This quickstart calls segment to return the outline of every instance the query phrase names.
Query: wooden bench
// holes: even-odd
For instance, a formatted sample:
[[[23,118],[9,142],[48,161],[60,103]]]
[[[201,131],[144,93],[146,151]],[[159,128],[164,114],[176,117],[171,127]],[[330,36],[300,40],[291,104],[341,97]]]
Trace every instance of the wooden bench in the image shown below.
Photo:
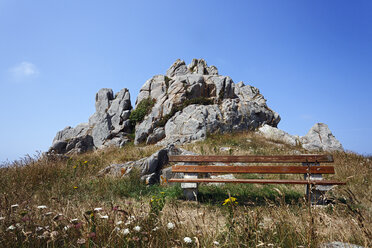
[[[287,155],[265,156],[257,156],[253,155],[247,156],[169,156],[169,162],[179,162],[183,164],[177,164],[172,166],[172,173],[184,173],[183,178],[171,178],[167,182],[181,183],[186,199],[191,200],[196,200],[198,183],[246,183],[269,184],[301,184],[306,185],[306,194],[311,203],[320,204],[324,203],[324,193],[334,185],[343,185],[346,183],[335,180],[323,180],[322,174],[335,174],[334,166],[325,165],[320,166],[320,163],[334,163],[332,155]],[[249,174],[303,174],[305,178],[301,180],[295,179],[234,179],[212,178],[202,178],[197,175],[207,175],[211,173],[216,174],[225,174],[229,173],[234,174],[242,173]],[[296,163],[301,165],[281,165],[284,163],[294,164]],[[224,163],[221,165],[217,165],[212,163]],[[239,165],[231,165],[234,163],[239,163]],[[282,164],[280,165],[271,165],[278,163]],[[241,165],[243,164],[254,164],[252,165]]]

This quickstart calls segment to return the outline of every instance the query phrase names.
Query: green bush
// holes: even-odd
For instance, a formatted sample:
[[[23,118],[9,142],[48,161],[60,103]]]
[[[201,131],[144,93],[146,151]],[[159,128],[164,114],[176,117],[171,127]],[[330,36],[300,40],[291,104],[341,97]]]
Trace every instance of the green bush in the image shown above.
[[[141,122],[147,114],[149,114],[156,101],[155,99],[147,98],[145,99],[144,99],[137,105],[135,110],[132,111],[130,115],[130,119],[134,124],[137,123]]]

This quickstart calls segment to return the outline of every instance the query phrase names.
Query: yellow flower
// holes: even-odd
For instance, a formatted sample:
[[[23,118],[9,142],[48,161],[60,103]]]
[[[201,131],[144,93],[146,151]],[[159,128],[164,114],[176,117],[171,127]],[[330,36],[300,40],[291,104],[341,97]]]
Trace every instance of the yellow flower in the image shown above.
[[[165,192],[160,192],[161,194],[165,194]]]
[[[86,164],[89,162],[87,161],[82,162],[85,164]]]
[[[73,169],[76,169],[77,168],[76,164],[74,167],[73,165]]]
[[[75,186],[72,188],[77,189],[78,189],[78,186]]]
[[[238,200],[234,197],[230,197],[226,199],[225,200],[223,204],[223,205],[230,204],[237,204],[239,203],[235,200]]]

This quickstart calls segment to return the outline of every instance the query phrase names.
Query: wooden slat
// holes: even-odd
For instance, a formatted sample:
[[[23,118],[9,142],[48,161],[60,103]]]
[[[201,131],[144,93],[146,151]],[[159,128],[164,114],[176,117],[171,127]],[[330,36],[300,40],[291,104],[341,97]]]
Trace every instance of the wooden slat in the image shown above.
[[[273,174],[304,174],[308,173],[317,174],[334,174],[335,172],[333,166],[314,166],[310,167],[310,172],[308,172],[308,167],[304,166],[224,166],[202,165],[172,165],[172,172],[178,172],[201,173],[250,173]]]
[[[246,156],[220,156],[222,155],[216,156],[192,156],[179,155],[175,156],[169,156],[169,161],[172,162],[219,162],[232,163],[236,162],[249,163],[291,163],[314,162],[324,162],[329,163],[334,161],[332,155],[289,155],[261,156],[252,155]]]
[[[187,182],[192,183],[203,183],[201,182],[210,183],[247,183],[268,184],[303,184],[305,185],[311,183],[309,184],[318,185],[345,185],[346,183],[338,181],[332,180],[313,180],[309,181],[305,180],[283,180],[261,179],[189,179],[191,178],[185,179],[180,179],[172,178],[174,179],[169,179],[168,182],[172,182],[183,183]]]

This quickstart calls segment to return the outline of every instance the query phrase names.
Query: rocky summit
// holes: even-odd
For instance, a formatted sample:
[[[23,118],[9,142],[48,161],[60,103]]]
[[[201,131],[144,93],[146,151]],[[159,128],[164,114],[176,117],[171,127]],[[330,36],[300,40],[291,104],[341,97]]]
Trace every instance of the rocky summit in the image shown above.
[[[95,101],[96,112],[89,118],[89,122],[80,124],[74,128],[68,127],[58,132],[49,151],[59,154],[81,153],[89,150],[111,146],[121,147],[132,139],[134,132],[134,143],[158,144],[164,146],[171,144],[181,144],[192,141],[205,139],[208,133],[257,130],[263,135],[293,145],[301,144],[304,148],[311,150],[342,150],[342,146],[334,137],[325,124],[316,124],[305,137],[292,136],[276,128],[280,120],[280,116],[268,107],[265,99],[258,89],[242,82],[235,84],[229,76],[218,75],[218,69],[214,66],[208,66],[204,59],[195,59],[188,65],[183,61],[178,59],[170,66],[165,75],[156,75],[145,82],[137,96],[135,107],[133,110],[129,91],[125,88],[114,95],[112,90],[105,88],[98,91]]]

